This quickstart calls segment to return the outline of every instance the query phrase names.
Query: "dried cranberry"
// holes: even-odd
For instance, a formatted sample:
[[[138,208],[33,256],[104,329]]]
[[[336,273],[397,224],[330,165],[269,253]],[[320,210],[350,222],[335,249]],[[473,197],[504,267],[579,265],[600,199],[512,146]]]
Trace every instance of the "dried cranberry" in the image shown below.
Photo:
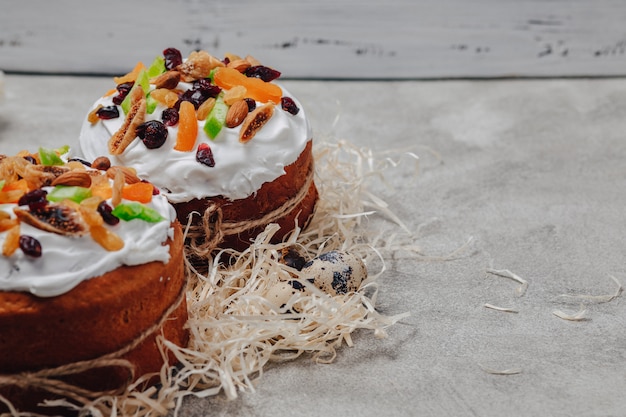
[[[180,99],[176,106],[177,108],[180,104],[180,101],[188,101],[192,103],[196,109],[209,98],[213,97],[217,97],[221,91],[220,87],[210,84],[210,81],[206,80],[200,80],[195,83],[193,87],[180,95]]]
[[[46,198],[47,194],[47,191],[43,189],[36,189],[31,191],[24,194],[18,201],[18,205],[21,206],[26,205],[30,205],[34,203],[42,202],[47,202]]]
[[[163,51],[163,53],[165,60],[165,69],[169,70],[173,69],[179,65],[183,62],[181,53],[178,49],[174,48],[168,48]]]
[[[29,155],[25,156],[23,158],[32,164],[37,164],[37,162],[35,158]]]
[[[75,161],[79,162],[84,165],[88,167],[91,167],[91,163],[90,162],[85,160],[81,158],[75,157],[73,157],[69,159],[68,162],[71,161]]]
[[[119,111],[117,106],[113,105],[114,106],[106,106],[102,107],[96,111],[96,115],[101,119],[106,120],[117,118],[119,117]]]
[[[293,115],[296,115],[299,111],[300,110],[293,99],[289,97],[282,97],[281,100],[281,105],[282,109]]]
[[[98,204],[97,210],[105,222],[110,225],[114,225],[118,224],[120,220],[112,214],[112,207],[105,201],[103,201]]]
[[[215,163],[212,151],[208,144],[202,142],[198,147],[196,154],[196,160],[201,163],[210,167],[214,167]]]
[[[41,243],[35,238],[31,236],[27,235],[21,235],[19,239],[19,246],[22,251],[27,255],[33,257],[40,257],[42,253]]]
[[[166,108],[168,109],[163,110],[161,117],[162,120],[165,126],[174,126],[178,123],[179,119],[179,113],[177,109],[173,108]]]
[[[280,77],[281,72],[265,66],[261,65],[253,66],[246,69],[243,73],[248,77],[254,77],[259,78],[266,82],[272,81]]]
[[[167,127],[161,122],[157,120],[150,120],[138,126],[136,129],[137,136],[142,140],[145,146],[149,149],[153,149],[160,148],[166,141],[168,134]]]
[[[244,98],[244,100],[248,106],[248,111],[250,112],[256,109],[256,102],[254,99],[250,98]]]
[[[112,100],[114,104],[119,105],[121,104],[130,91],[134,85],[134,82],[130,81],[131,82],[122,83],[117,85],[116,88],[118,92],[119,93],[115,96],[114,96]]]

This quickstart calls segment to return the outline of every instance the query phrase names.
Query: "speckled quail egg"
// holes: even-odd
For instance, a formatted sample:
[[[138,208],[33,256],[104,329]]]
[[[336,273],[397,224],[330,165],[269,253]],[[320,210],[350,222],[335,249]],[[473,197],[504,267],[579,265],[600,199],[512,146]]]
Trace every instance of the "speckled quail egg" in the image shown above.
[[[281,249],[278,254],[278,261],[282,263],[299,271],[300,271],[307,262],[305,253],[299,246],[291,245]]]
[[[264,295],[264,299],[265,298],[274,305],[279,308],[285,306],[294,294],[304,292],[304,288],[296,283],[294,286],[295,281],[281,281],[273,285],[269,288]],[[294,302],[293,308],[297,311],[297,302]]]
[[[331,295],[344,294],[358,290],[362,282],[366,279],[367,275],[366,267],[362,259],[354,254],[342,251],[334,250],[319,255],[305,264],[302,270],[302,276],[313,280],[314,285],[323,291]]]

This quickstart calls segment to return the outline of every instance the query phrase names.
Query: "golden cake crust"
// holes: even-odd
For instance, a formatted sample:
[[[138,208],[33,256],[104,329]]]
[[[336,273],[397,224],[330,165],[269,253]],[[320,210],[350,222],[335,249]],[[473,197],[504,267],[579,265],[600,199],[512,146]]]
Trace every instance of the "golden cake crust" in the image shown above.
[[[306,185],[314,171],[314,161],[312,149],[312,140],[310,140],[295,162],[285,167],[285,173],[273,181],[264,183],[256,193],[244,199],[232,200],[219,196],[205,199],[196,199],[183,203],[173,204],[177,212],[177,217],[181,223],[187,224],[189,214],[193,212],[203,213],[209,205],[214,204],[222,211],[223,221],[233,223],[251,221],[256,221],[271,212],[278,209],[299,193]],[[279,223],[280,229],[273,237],[273,243],[279,242],[294,229],[297,220],[298,227],[305,228],[313,214],[318,197],[318,192],[314,182],[310,181],[306,195],[295,207],[272,223]],[[268,223],[266,223],[237,234],[226,236],[220,244],[220,248],[231,248],[242,251],[250,245],[250,241],[262,231]],[[198,224],[201,220],[201,216],[194,215],[194,223]]]
[[[157,261],[135,266],[123,266],[101,276],[84,281],[69,292],[56,297],[40,298],[24,292],[0,292],[0,376],[53,368],[81,361],[96,360],[107,354],[120,351],[141,339],[141,343],[120,357],[132,363],[135,369],[135,377],[160,370],[163,360],[155,339],[159,334],[183,347],[189,339],[185,325],[187,318],[185,291],[186,284],[183,255],[183,239],[180,223],[174,222],[174,239],[168,240],[170,260],[166,265]],[[128,369],[111,367],[87,371],[75,377],[61,378],[96,391],[119,388],[129,381]],[[32,396],[37,396],[36,390],[23,391],[14,387],[0,387],[0,394],[19,404],[32,405]],[[149,330],[162,320],[163,315],[174,309],[162,326],[149,334]]]

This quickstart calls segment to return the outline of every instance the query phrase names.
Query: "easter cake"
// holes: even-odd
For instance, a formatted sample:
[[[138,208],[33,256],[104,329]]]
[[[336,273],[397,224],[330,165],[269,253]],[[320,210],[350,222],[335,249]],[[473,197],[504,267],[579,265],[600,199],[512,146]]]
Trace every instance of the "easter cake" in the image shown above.
[[[105,154],[115,163],[134,167],[139,175],[156,185],[174,206],[181,224],[191,223],[190,236],[198,237],[194,242],[195,253],[206,254],[219,247],[242,250],[249,246],[251,240],[270,223],[278,223],[281,229],[274,235],[274,241],[279,241],[296,227],[304,227],[312,216],[318,197],[313,178],[314,172],[311,129],[300,102],[274,80],[280,76],[280,72],[260,64],[255,58],[228,54],[221,60],[204,51],[193,51],[185,60],[176,48],[167,48],[147,67],[141,62],[128,74],[114,79],[116,86],[93,104],[81,129],[80,142],[81,154],[89,160]]]
[[[22,152],[15,156],[0,155],[0,344],[0,394],[21,410],[37,409],[37,404],[46,399],[63,397],[80,403],[108,392],[123,391],[128,384],[140,377],[160,371],[165,359],[157,340],[160,335],[180,346],[186,346],[188,337],[182,231],[174,210],[164,196],[157,194],[153,185],[138,178],[132,169],[111,165],[105,157],[91,163],[83,161],[69,161],[63,157],[66,149],[53,150],[40,148],[38,153]]]

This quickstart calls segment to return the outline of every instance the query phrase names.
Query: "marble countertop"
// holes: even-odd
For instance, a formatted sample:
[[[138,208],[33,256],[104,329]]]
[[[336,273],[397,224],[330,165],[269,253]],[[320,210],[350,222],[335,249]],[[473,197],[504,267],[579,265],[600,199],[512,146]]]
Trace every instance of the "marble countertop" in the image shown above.
[[[184,417],[211,415],[250,416],[465,416],[538,416],[614,416],[626,414],[626,308],[620,288],[626,281],[624,254],[626,191],[626,120],[626,80],[618,79],[570,79],[467,81],[286,81],[287,88],[302,100],[312,120],[316,138],[347,141],[372,150],[375,155],[391,149],[410,150],[420,157],[418,174],[399,168],[387,176],[388,183],[373,181],[372,189],[389,203],[391,210],[409,227],[409,237],[420,250],[420,258],[399,252],[386,258],[387,270],[380,279],[379,310],[386,314],[411,313],[388,330],[388,337],[380,340],[367,330],[354,333],[354,347],[341,348],[333,364],[317,364],[306,358],[269,367],[251,392],[243,392],[234,401],[221,396],[186,399],[179,414]],[[108,78],[59,76],[5,75],[4,97],[0,103],[0,151],[8,154],[37,145],[75,143],[83,116],[91,102],[111,85]]]

